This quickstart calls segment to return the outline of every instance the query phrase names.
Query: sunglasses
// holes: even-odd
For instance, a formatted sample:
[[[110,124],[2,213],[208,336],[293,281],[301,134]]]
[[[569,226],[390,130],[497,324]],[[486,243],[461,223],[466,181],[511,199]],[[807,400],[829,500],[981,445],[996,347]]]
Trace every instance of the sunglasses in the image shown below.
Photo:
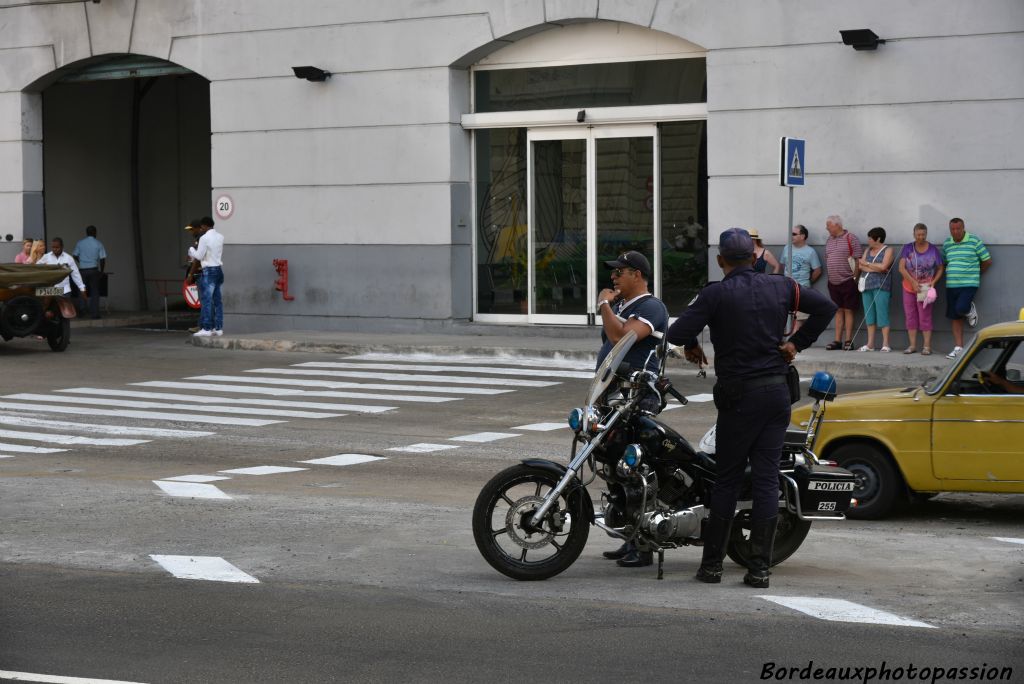
[[[631,268],[625,267],[627,268],[616,268],[611,271],[611,275],[615,277],[619,277],[626,271],[634,271],[638,269]]]

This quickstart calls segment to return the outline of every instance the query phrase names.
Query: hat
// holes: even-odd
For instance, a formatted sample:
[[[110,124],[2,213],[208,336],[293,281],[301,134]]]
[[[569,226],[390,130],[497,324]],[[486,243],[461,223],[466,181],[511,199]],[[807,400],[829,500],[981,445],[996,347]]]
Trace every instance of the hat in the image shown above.
[[[741,228],[734,227],[728,229],[721,234],[719,241],[719,253],[723,258],[734,261],[752,258],[754,251],[754,244],[749,232]]]
[[[622,268],[632,268],[639,271],[645,278],[650,278],[651,274],[651,267],[649,261],[644,255],[637,251],[628,251],[621,254],[614,260],[609,260],[604,262],[609,269]]]
[[[752,228],[747,230],[747,231],[752,240],[761,240],[758,230]]]

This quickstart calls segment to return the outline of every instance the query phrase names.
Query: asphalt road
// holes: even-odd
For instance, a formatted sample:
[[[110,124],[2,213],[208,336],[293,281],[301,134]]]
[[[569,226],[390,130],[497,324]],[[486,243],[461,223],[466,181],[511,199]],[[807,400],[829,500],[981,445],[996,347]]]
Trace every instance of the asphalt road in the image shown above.
[[[1023,538],[1024,496],[942,495],[887,521],[816,523],[797,555],[775,569],[768,592],[743,587],[741,569],[730,563],[722,586],[694,582],[700,550],[682,549],[666,554],[665,579],[658,582],[653,568],[623,571],[599,556],[615,542],[594,530],[580,560],[561,576],[539,583],[517,583],[491,570],[474,548],[469,517],[476,494],[491,475],[525,457],[566,458],[568,429],[525,429],[542,423],[563,424],[569,408],[582,402],[587,382],[565,367],[530,372],[456,371],[423,370],[439,359],[347,360],[329,355],[194,349],[181,333],[97,330],[77,333],[70,351],[58,355],[32,339],[1,344],[0,457],[0,679],[13,672],[140,682],[480,681],[617,679],[728,682],[774,679],[778,667],[925,668],[1013,667],[1012,681],[1024,681],[1024,545],[997,540]],[[926,627],[818,619],[790,607],[796,599],[844,601]],[[711,403],[695,401],[662,416],[695,443],[715,418]],[[214,557],[246,581],[179,578],[153,557],[183,556],[187,571]],[[711,381],[680,368],[675,385],[690,397],[710,392]],[[319,396],[315,393],[379,394],[382,398]],[[840,383],[840,391],[871,388],[871,383]],[[460,378],[459,383],[429,382],[430,374]],[[305,462],[353,453],[332,465]],[[226,472],[264,466],[298,470]],[[526,379],[550,384],[538,387],[510,384]],[[505,394],[452,393],[454,387]],[[428,404],[414,398],[452,398]]]

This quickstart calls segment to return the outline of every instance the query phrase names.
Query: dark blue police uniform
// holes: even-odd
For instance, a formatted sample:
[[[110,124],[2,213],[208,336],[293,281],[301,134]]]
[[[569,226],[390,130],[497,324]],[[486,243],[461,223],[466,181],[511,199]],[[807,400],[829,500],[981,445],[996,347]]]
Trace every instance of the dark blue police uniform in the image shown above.
[[[715,355],[717,423],[716,440],[717,477],[710,499],[711,518],[731,522],[746,465],[751,466],[753,493],[752,523],[771,520],[773,537],[779,499],[778,467],[787,427],[790,423],[791,407],[786,375],[788,365],[778,348],[784,342],[788,313],[794,308],[795,288],[799,288],[799,310],[811,316],[790,340],[799,352],[814,342],[831,321],[836,308],[829,298],[788,278],[754,272],[750,265],[736,266],[722,281],[707,285],[669,329],[667,336],[670,343],[690,348],[697,345],[696,336],[708,325]],[[729,229],[720,242],[720,251],[726,259],[742,259],[749,237],[745,230]],[[732,230],[743,234],[732,241]]]

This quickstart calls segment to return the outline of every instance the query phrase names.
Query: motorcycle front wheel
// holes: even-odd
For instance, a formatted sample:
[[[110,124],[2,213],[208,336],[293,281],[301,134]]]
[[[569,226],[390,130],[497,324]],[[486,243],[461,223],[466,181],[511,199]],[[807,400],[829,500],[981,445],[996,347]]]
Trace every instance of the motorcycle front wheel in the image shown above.
[[[771,567],[782,563],[795,553],[804,541],[811,526],[811,521],[803,521],[787,510],[780,509],[779,513],[771,563]],[[750,536],[751,521],[750,510],[741,510],[734,518],[727,550],[728,557],[741,566],[748,567],[751,555]]]
[[[475,542],[484,559],[499,572],[517,580],[543,580],[563,572],[580,556],[589,534],[589,523],[582,514],[571,508],[564,492],[547,513],[537,529],[529,525],[529,521],[559,479],[555,474],[541,468],[520,464],[500,472],[484,486],[474,506],[472,522]]]

